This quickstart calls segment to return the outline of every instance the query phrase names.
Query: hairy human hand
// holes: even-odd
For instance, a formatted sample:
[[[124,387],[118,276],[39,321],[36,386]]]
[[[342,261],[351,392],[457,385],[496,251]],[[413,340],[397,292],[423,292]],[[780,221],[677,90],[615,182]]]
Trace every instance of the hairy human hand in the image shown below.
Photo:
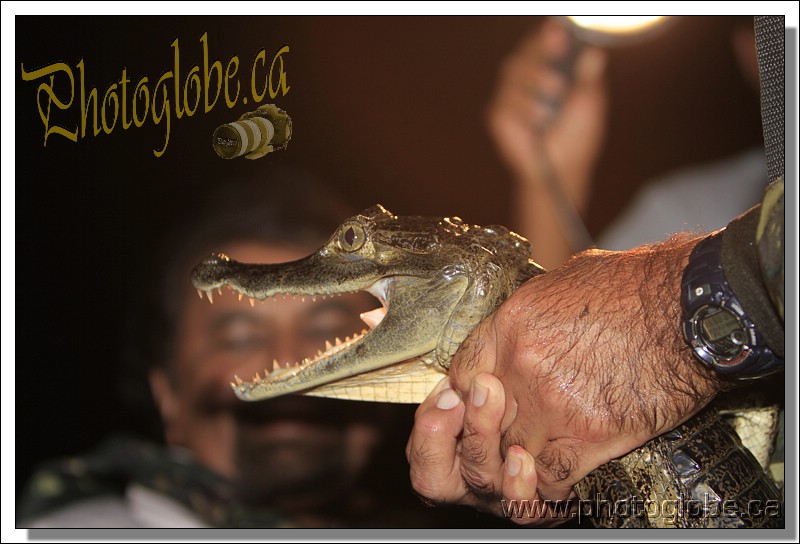
[[[419,409],[408,451],[415,489],[423,496],[442,502],[456,502],[494,511],[500,499],[509,499],[512,487],[520,498],[557,502],[573,497],[572,486],[597,467],[628,452],[690,418],[714,398],[721,385],[711,370],[698,363],[680,334],[680,281],[688,256],[698,239],[684,234],[658,244],[623,252],[587,251],[577,255],[560,268],[529,280],[474,330],[455,355],[449,370],[453,390],[437,390]],[[480,420],[460,399],[474,399],[478,384],[491,391],[489,415]],[[527,472],[522,484],[506,484],[500,465],[508,472],[511,459],[519,459]],[[446,413],[434,403],[452,404]],[[480,448],[475,448],[473,435],[479,437]]]

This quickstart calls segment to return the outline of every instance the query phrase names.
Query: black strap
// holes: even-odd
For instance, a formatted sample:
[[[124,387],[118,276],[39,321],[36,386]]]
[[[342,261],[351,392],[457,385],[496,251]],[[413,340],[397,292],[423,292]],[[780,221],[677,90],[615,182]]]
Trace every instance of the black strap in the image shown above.
[[[781,16],[755,16],[755,30],[757,54],[760,74],[762,120],[767,161],[768,180],[772,182],[784,175],[785,146],[785,117],[784,113],[785,103],[784,93],[785,79],[785,18]]]
[[[779,258],[767,264],[760,258],[756,235],[761,211],[760,205],[728,224],[723,242],[722,257],[726,278],[748,315],[758,326],[767,343],[775,353],[784,354],[784,326],[782,315],[777,311],[769,296],[772,287],[767,281],[783,281],[783,240],[772,253]],[[768,181],[773,182],[784,175],[784,103],[785,65],[784,48],[785,41],[784,16],[756,16],[755,21],[755,30],[761,89],[762,120],[768,169]],[[764,273],[765,264],[768,271],[778,268],[782,274]]]

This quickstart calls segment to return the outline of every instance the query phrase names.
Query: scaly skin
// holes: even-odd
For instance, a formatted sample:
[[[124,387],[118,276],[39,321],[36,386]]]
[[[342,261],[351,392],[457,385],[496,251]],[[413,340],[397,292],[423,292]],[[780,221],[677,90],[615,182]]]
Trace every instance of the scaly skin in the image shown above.
[[[311,297],[335,295],[362,290],[379,298],[386,314],[372,330],[330,345],[315,357],[283,368],[275,361],[272,368],[247,383],[238,378],[231,384],[239,399],[254,401],[296,392],[357,400],[420,403],[447,372],[450,360],[472,329],[495,309],[524,281],[545,271],[529,259],[530,247],[528,241],[502,226],[483,227],[468,225],[456,218],[398,217],[378,205],[346,220],[321,249],[304,259],[284,264],[242,264],[220,253],[208,257],[192,271],[192,281],[202,298],[204,291],[213,303],[213,291],[228,287],[242,296],[262,300],[283,294]],[[752,500],[780,502],[780,495],[736,435],[712,407],[678,428],[589,474],[575,489],[581,499],[610,501],[638,499],[671,500],[680,496],[689,499],[710,496],[712,501],[736,500],[741,506]],[[600,526],[719,526],[782,526],[783,517],[757,518],[716,516],[704,509],[699,520],[679,514],[632,518],[600,517],[595,520]]]
[[[348,377],[359,375],[354,393],[359,399],[365,397],[363,373],[384,369],[377,383],[391,383],[386,373],[402,377],[401,385],[413,374],[425,385],[412,392],[400,389],[376,397],[389,402],[421,402],[430,390],[429,381],[442,379],[455,351],[471,330],[490,313],[523,281],[544,270],[529,259],[530,247],[525,239],[499,226],[485,228],[467,225],[457,218],[396,217],[381,206],[375,206],[347,220],[321,249],[304,259],[284,264],[242,264],[220,254],[209,256],[192,271],[193,286],[211,297],[225,285],[247,297],[262,300],[282,294],[313,297],[333,295],[363,290],[379,298],[387,314],[374,329],[332,346],[322,355],[283,369],[276,364],[252,381],[233,384],[237,395],[244,400],[259,400],[335,383],[339,387],[329,395],[350,398],[342,387]],[[403,368],[385,369],[400,362]]]

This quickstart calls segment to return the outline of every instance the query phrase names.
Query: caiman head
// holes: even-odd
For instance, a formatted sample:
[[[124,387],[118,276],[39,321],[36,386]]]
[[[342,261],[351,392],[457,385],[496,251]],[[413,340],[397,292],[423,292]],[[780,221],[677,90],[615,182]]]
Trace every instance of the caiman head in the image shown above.
[[[494,310],[522,281],[544,270],[529,259],[530,248],[527,240],[501,226],[481,227],[464,224],[459,218],[397,217],[378,204],[346,220],[319,250],[303,259],[283,264],[242,264],[220,253],[204,259],[192,272],[192,281],[202,299],[204,291],[212,303],[214,292],[228,288],[251,301],[284,295],[315,298],[366,290],[379,300],[382,307],[361,316],[371,327],[343,341],[327,342],[326,350],[293,365],[282,366],[276,362],[248,383],[238,378],[230,385],[242,400],[259,400],[296,392],[325,396],[394,402],[420,402],[444,374],[455,351],[476,324]],[[365,394],[363,389],[368,383],[379,391]],[[416,378],[421,387],[409,388]]]

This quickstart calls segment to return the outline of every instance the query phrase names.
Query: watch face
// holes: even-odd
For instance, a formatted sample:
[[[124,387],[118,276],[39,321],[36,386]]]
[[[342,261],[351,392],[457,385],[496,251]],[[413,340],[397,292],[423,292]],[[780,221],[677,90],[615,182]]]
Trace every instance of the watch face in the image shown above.
[[[725,308],[706,306],[697,311],[694,318],[694,333],[708,351],[712,353],[715,357],[727,360],[738,358],[747,347],[748,332],[737,316]]]

